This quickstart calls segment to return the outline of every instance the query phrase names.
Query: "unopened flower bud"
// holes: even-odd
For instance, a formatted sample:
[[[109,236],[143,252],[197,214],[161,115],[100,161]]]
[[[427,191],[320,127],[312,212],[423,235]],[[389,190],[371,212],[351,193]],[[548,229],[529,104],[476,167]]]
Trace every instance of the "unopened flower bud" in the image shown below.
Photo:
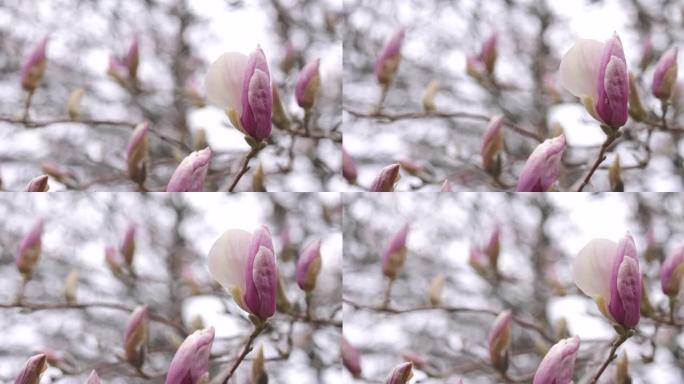
[[[251,372],[251,384],[268,384],[268,377],[265,368],[264,355],[263,346],[260,346],[254,359],[252,363]]]
[[[484,65],[487,72],[490,76],[494,73],[495,66],[497,58],[497,40],[498,36],[496,32],[494,32],[483,42],[480,55],[480,58]]]
[[[166,188],[166,192],[199,192],[203,191],[204,181],[208,171],[211,155],[211,151],[208,147],[202,150],[193,152],[184,159],[179,165],[172,176]]]
[[[199,330],[194,332],[186,338],[176,352],[170,364],[165,384],[199,384],[208,378],[209,360],[215,335],[215,331],[213,326],[203,330]]]
[[[436,94],[439,89],[439,83],[433,79],[426,88],[425,93],[422,100],[423,110],[428,113],[436,111],[436,106],[434,102],[434,98]]]
[[[290,127],[290,120],[281,100],[280,92],[276,83],[273,80],[272,85],[272,121],[274,125],[278,128],[282,130],[288,130]]]
[[[392,82],[398,70],[401,59],[401,49],[405,34],[404,28],[397,30],[383,48],[375,64],[375,73],[380,84],[386,87]]]
[[[642,72],[648,67],[653,60],[654,56],[653,49],[653,45],[650,37],[642,39],[641,44],[642,54],[639,66]]]
[[[197,108],[202,108],[206,106],[206,100],[199,91],[197,83],[194,78],[189,78],[186,82],[183,89],[183,93],[185,97],[189,100],[191,105]]]
[[[441,187],[440,192],[453,192],[453,191],[448,179],[445,179],[442,184]]]
[[[414,352],[407,352],[402,354],[402,358],[406,361],[412,363],[416,368],[421,369],[425,367],[429,364],[428,360],[424,357]]]
[[[123,87],[126,87],[128,83],[128,77],[127,68],[123,62],[118,58],[114,56],[110,56],[109,65],[107,70],[107,74],[114,79],[117,83]]]
[[[555,138],[548,139],[536,147],[526,162],[520,174],[516,189],[517,192],[547,192],[556,181],[560,175],[561,165],[561,159],[566,146],[565,136],[562,135]]]
[[[390,279],[395,279],[400,273],[406,258],[407,252],[407,248],[406,244],[409,227],[406,223],[392,238],[383,251],[381,259],[382,261],[382,270],[385,276],[386,276]]]
[[[485,276],[487,274],[487,270],[488,266],[487,257],[481,250],[478,246],[471,246],[469,256],[468,262],[471,267],[481,276]]]
[[[357,378],[361,376],[362,369],[361,368],[360,354],[358,350],[352,346],[346,338],[342,335],[341,344],[341,351],[343,364],[352,375],[353,377]]]
[[[282,59],[280,63],[281,68],[284,73],[288,73],[292,69],[296,63],[297,59],[297,53],[292,42],[288,42],[285,46],[285,52]]]
[[[412,371],[413,365],[411,362],[405,362],[395,367],[388,377],[387,377],[384,384],[408,384],[410,379],[414,376]]]
[[[505,310],[498,315],[491,328],[488,337],[488,346],[490,361],[495,368],[504,373],[508,367],[509,348],[511,343],[512,329],[512,322],[513,318],[511,310]]]
[[[504,119],[503,115],[497,115],[492,117],[483,137],[481,145],[481,154],[483,161],[483,169],[490,174],[496,177],[501,173],[501,163],[499,155],[503,148],[504,144],[504,134],[503,127]]]
[[[139,62],[139,40],[136,36],[132,42],[130,46],[124,61],[126,65],[130,79],[135,81],[137,77],[138,68]]]
[[[126,358],[129,363],[136,367],[141,367],[144,361],[144,351],[148,336],[148,328],[149,316],[147,306],[139,306],[132,313],[127,323],[125,331],[123,344]]]
[[[66,278],[64,282],[63,296],[65,300],[68,304],[72,304],[76,303],[76,291],[79,278],[79,272],[76,270],[72,270]]]
[[[251,181],[251,192],[266,192],[267,190],[264,183],[265,175],[262,163],[260,162],[256,168]]]
[[[120,252],[129,268],[132,266],[136,247],[135,238],[136,226],[134,223],[130,223],[126,229],[120,248]]]
[[[444,274],[440,273],[434,277],[431,281],[428,290],[428,298],[430,303],[434,308],[440,305],[442,301],[441,298],[442,290],[445,282],[445,278]]]
[[[48,39],[46,36],[33,50],[22,66],[21,71],[21,85],[25,91],[32,92],[36,89],[45,72],[47,59],[46,58],[46,47]]]
[[[640,314],[646,317],[651,317],[654,313],[654,308],[651,303],[647,287],[646,280],[646,275],[642,275],[641,291],[640,306]]]
[[[370,192],[393,192],[396,184],[400,178],[399,169],[400,171],[400,164],[396,163],[386,167],[382,169],[380,173],[374,180],[371,185],[369,189]]]
[[[78,88],[71,92],[66,105],[66,108],[68,115],[71,120],[78,120],[80,113],[80,105],[81,99],[85,92],[83,88]]]
[[[343,177],[350,183],[355,184],[358,174],[356,164],[354,160],[344,148],[342,148],[342,169]]]
[[[424,168],[422,164],[413,160],[407,158],[403,158],[396,161],[408,174],[413,175],[417,175],[422,172]]]
[[[36,264],[37,264],[42,248],[42,243],[41,239],[43,231],[43,220],[39,219],[31,228],[28,233],[24,236],[17,250],[15,261],[17,267],[20,273],[27,277],[31,275]]]
[[[296,280],[299,288],[307,292],[312,291],[316,285],[316,281],[321,269],[321,255],[320,253],[321,241],[319,240],[308,246],[301,256],[298,258],[296,268]]]
[[[474,79],[479,82],[483,80],[484,77],[483,72],[482,64],[479,60],[477,56],[469,55],[466,58],[466,74]]]
[[[288,298],[284,288],[284,284],[280,275],[278,278],[278,284],[276,294],[276,302],[278,310],[284,312],[289,312],[292,306]]]
[[[49,190],[48,177],[47,175],[42,175],[33,179],[29,182],[25,188],[24,192],[46,192]]]
[[[576,335],[575,337],[564,339],[555,344],[547,353],[538,367],[533,379],[533,384],[546,384],[550,383],[567,384],[571,383],[573,375],[576,357],[580,344],[580,339]]]
[[[129,178],[135,182],[141,184],[143,183],[146,177],[146,164],[148,153],[148,142],[149,122],[144,122],[137,125],[132,134],[127,146],[127,167]]]
[[[668,256],[662,264],[660,276],[661,282],[662,292],[671,297],[675,297],[679,294],[682,280],[684,276],[684,248],[681,248]]]
[[[73,175],[67,170],[58,164],[50,162],[43,162],[39,165],[41,165],[41,170],[47,175],[59,181],[63,181],[69,178],[73,178]]]
[[[39,384],[42,374],[47,368],[46,358],[45,354],[39,354],[35,355],[28,359],[24,366],[17,376],[15,380],[15,384]]]
[[[105,260],[109,268],[113,274],[117,275],[122,272],[121,266],[122,268],[122,261],[119,254],[113,246],[107,245],[105,248]]]
[[[485,251],[489,260],[490,265],[495,271],[498,267],[498,260],[500,252],[500,242],[501,226],[497,223],[494,228],[491,234],[485,250]]]
[[[609,179],[610,187],[612,192],[624,192],[624,186],[623,182],[621,178],[621,170],[619,154],[618,156],[617,153],[609,168]]]
[[[648,112],[644,108],[641,102],[639,94],[639,90],[636,83],[635,78],[631,72],[629,75],[629,88],[630,92],[629,97],[629,115],[636,121],[640,122],[645,120],[648,116]]]
[[[317,59],[307,64],[306,64],[299,74],[295,86],[295,94],[296,100],[299,106],[305,109],[311,109],[315,102],[320,86],[320,72],[319,74],[320,59]]]
[[[654,70],[652,86],[652,92],[654,96],[664,101],[668,100],[672,95],[673,90],[676,83],[677,75],[677,47],[673,47],[668,50],[660,59],[656,65]]]
[[[100,384],[101,382],[99,377],[96,371],[94,370],[92,370],[86,382],[86,384]]]

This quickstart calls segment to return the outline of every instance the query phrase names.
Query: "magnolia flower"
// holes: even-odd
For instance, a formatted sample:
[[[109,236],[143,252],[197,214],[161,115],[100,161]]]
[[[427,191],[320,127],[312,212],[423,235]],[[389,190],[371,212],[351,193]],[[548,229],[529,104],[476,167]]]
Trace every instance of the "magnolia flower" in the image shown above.
[[[182,161],[174,172],[166,188],[166,192],[199,192],[203,191],[203,185],[208,171],[210,159],[212,153],[209,147],[202,150],[193,152]]]
[[[28,359],[24,366],[17,376],[15,380],[15,384],[39,384],[42,373],[47,369],[46,356],[45,354],[39,354],[35,355]]]
[[[407,384],[413,375],[412,371],[413,365],[411,362],[406,362],[401,364],[394,368],[394,369],[385,381],[385,384]]]
[[[445,179],[442,184],[440,190],[440,192],[453,192],[453,191],[448,179]]]
[[[195,331],[185,339],[174,355],[169,367],[166,380],[166,384],[197,384],[204,378],[208,376],[209,360],[211,350],[215,334],[214,327],[209,328]]]
[[[503,127],[504,119],[503,115],[499,115],[492,117],[482,139],[481,148],[481,154],[483,161],[483,166],[484,170],[497,176],[500,172],[499,154],[503,148],[504,142],[504,136]]]
[[[100,384],[101,382],[99,377],[96,371],[94,370],[92,370],[92,371],[88,378],[86,382],[86,384]]]
[[[588,112],[596,119],[606,125],[616,129],[625,124],[628,114],[628,105],[629,91],[627,66],[621,42],[616,32],[605,44],[594,40],[584,39],[579,40],[562,58],[560,66],[560,76],[561,84],[571,93],[580,98]]]
[[[394,235],[383,251],[381,259],[382,261],[382,269],[384,274],[391,279],[396,278],[400,272],[405,260],[407,252],[406,243],[409,227],[408,222]]]
[[[570,384],[572,380],[576,356],[579,349],[580,343],[579,337],[575,337],[564,339],[552,346],[545,356],[537,369],[533,379],[533,384],[547,384],[551,383],[560,384]]]
[[[629,329],[633,328],[638,324],[640,317],[641,285],[641,278],[638,260],[636,254],[636,248],[632,237],[628,232],[619,243],[604,239],[593,239],[578,253],[573,262],[573,272],[575,283],[580,290],[594,299],[603,315],[614,323]]]
[[[669,255],[662,264],[660,277],[661,279],[661,287],[663,292],[667,295],[673,297],[679,295],[682,278],[684,275],[684,248],[680,248],[675,252]]]
[[[386,167],[382,169],[380,173],[373,181],[369,189],[370,192],[393,192],[396,184],[400,178],[399,172],[401,165],[396,163]]]
[[[345,179],[351,183],[355,183],[358,174],[356,164],[354,160],[344,148],[342,148],[342,172]]]
[[[37,87],[44,74],[46,67],[46,47],[48,40],[47,36],[40,41],[40,42],[33,50],[22,66],[21,71],[21,84],[23,89],[29,92],[33,92]]]
[[[671,96],[676,82],[678,66],[677,65],[677,47],[673,47],[668,50],[660,59],[656,65],[654,70],[652,86],[652,92],[654,96],[662,100],[668,100]]]
[[[275,313],[276,307],[276,294],[278,282],[278,275],[274,251],[269,230],[263,225],[252,234],[246,231],[233,229],[225,231],[214,243],[209,253],[209,270],[213,278],[229,291],[235,301],[241,308],[263,320],[267,319]]]
[[[520,174],[516,189],[517,192],[546,192],[556,181],[560,174],[561,158],[566,146],[565,136],[561,134],[560,136],[546,140],[536,147],[526,162]]]
[[[49,190],[48,177],[47,175],[42,175],[33,179],[29,182],[25,188],[24,192],[46,192]]]
[[[135,239],[136,225],[133,223],[129,223],[124,236],[120,249],[121,254],[124,260],[129,267],[132,265],[136,245],[135,243]]]
[[[138,306],[132,313],[126,325],[123,344],[126,357],[128,362],[134,366],[141,367],[144,360],[144,349],[148,336],[148,330],[149,314],[147,306]]]
[[[303,290],[308,292],[315,288],[317,278],[321,268],[321,255],[320,253],[321,241],[319,240],[311,244],[297,260],[296,271],[296,280],[299,287]]]
[[[225,53],[210,65],[206,80],[206,89],[209,100],[216,105],[226,109],[232,124],[238,129],[247,135],[257,140],[267,139],[271,133],[272,108],[273,104],[270,74],[266,58],[261,48],[257,47],[255,51],[248,56],[240,53],[231,52]]]
[[[361,373],[361,369],[360,354],[357,349],[352,346],[344,336],[342,336],[341,344],[341,348],[342,360],[343,364],[351,374],[355,377],[360,377]]]
[[[320,87],[320,76],[319,72],[320,58],[306,64],[299,74],[295,86],[295,94],[296,100],[299,106],[305,109],[309,109],[313,107],[318,92]]]
[[[128,143],[126,152],[127,154],[127,168],[129,177],[134,181],[141,183],[145,178],[145,162],[147,158],[148,150],[148,143],[149,123],[145,121],[144,123],[138,124],[134,130]]]
[[[497,369],[504,372],[508,366],[508,353],[511,342],[511,333],[513,316],[511,310],[505,310],[498,315],[491,328],[488,337],[488,346],[491,364]]]
[[[375,64],[375,73],[380,84],[387,86],[392,82],[398,70],[401,59],[401,49],[405,34],[405,30],[402,28],[395,32],[383,48]]]
[[[39,258],[42,248],[42,243],[41,239],[43,230],[43,220],[39,219],[31,228],[27,234],[23,238],[19,246],[18,246],[15,258],[15,262],[19,272],[26,276],[30,276]]]

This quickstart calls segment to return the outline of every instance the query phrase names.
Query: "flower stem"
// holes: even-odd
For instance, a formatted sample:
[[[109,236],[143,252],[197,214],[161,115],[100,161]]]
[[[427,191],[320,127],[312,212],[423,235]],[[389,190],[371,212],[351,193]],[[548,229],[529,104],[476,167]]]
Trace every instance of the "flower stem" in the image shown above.
[[[601,376],[608,366],[617,356],[616,352],[619,347],[628,339],[633,335],[633,331],[628,331],[619,335],[611,345],[610,353],[599,369],[594,375],[589,383],[592,384],[596,384]]]
[[[252,349],[252,345],[257,336],[266,329],[268,323],[265,320],[264,322],[256,326],[252,333],[250,334],[245,343],[241,353],[231,367],[227,375],[222,382],[223,384],[227,384],[230,379],[233,375],[246,356]]]
[[[263,147],[264,146],[256,145],[258,146],[253,146],[249,153],[244,158],[239,171],[234,178],[231,183],[227,190],[229,192],[233,192],[236,186],[242,177],[249,169],[249,161],[256,156]]]
[[[582,192],[584,188],[590,181],[593,175],[600,165],[606,158],[606,153],[609,147],[616,139],[620,137],[619,131],[615,130],[614,133],[608,134],[603,144],[601,145],[599,153],[597,157],[589,171],[580,185],[577,190],[578,192]]]

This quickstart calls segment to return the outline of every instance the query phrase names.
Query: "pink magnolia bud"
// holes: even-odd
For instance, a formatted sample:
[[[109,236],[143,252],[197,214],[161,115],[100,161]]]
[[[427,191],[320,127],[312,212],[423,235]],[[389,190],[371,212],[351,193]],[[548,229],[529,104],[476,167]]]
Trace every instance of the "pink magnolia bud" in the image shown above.
[[[448,179],[445,179],[441,186],[440,192],[453,192],[453,191],[450,184]]]
[[[206,329],[196,331],[186,338],[176,352],[169,367],[165,384],[198,384],[203,379],[208,378],[209,360],[211,350],[215,334],[213,326]]]
[[[112,273],[117,274],[121,273],[122,262],[120,255],[114,247],[108,244],[105,248],[105,260],[108,266]]]
[[[408,384],[410,379],[413,375],[412,371],[413,365],[411,362],[406,362],[401,364],[394,368],[394,369],[385,381],[385,384]]]
[[[126,56],[124,60],[128,73],[129,77],[134,80],[137,78],[137,74],[139,62],[139,40],[136,36],[132,42],[130,46]]]
[[[402,28],[395,32],[383,48],[375,64],[375,71],[378,81],[381,85],[388,86],[393,80],[398,70],[401,59],[401,49],[405,35],[405,30]]]
[[[39,219],[24,237],[18,247],[15,258],[15,262],[19,272],[26,276],[30,276],[39,258],[42,247],[42,243],[41,239],[43,231],[43,220]]]
[[[124,260],[129,267],[132,266],[136,245],[135,242],[135,238],[136,226],[134,223],[129,223],[124,235],[120,248],[121,255],[122,255]]]
[[[382,169],[380,173],[374,180],[371,185],[369,189],[370,192],[393,192],[396,184],[400,178],[399,172],[400,168],[400,164],[396,163],[386,167]]]
[[[497,223],[494,227],[485,251],[489,260],[490,265],[495,269],[497,268],[498,264],[498,260],[500,252],[500,242],[501,226]]]
[[[680,248],[675,252],[669,255],[662,264],[660,277],[661,279],[661,287],[663,292],[668,296],[675,297],[679,294],[682,280],[684,276],[684,248]]]
[[[499,175],[501,168],[499,158],[499,154],[503,148],[504,142],[504,138],[503,125],[504,119],[503,115],[498,115],[493,117],[492,117],[482,139],[481,148],[481,154],[483,161],[483,167],[486,172],[495,175]]]
[[[409,228],[409,224],[405,224],[392,238],[385,248],[382,254],[382,269],[384,274],[391,279],[395,279],[400,273],[406,258],[407,252],[406,242]]]
[[[642,39],[641,44],[642,54],[639,66],[642,71],[646,69],[653,59],[654,57],[653,49],[653,45],[650,37],[645,37],[647,38]]]
[[[315,100],[320,87],[320,76],[319,71],[320,59],[317,59],[304,66],[298,76],[295,87],[295,96],[299,106],[305,109],[309,109],[313,107]]]
[[[562,384],[570,384],[572,381],[576,356],[580,345],[580,340],[576,335],[575,337],[564,339],[552,346],[545,356],[537,369],[533,379],[533,384],[547,384],[551,383]]]
[[[481,250],[478,246],[471,246],[470,250],[468,263],[477,273],[483,276],[487,273],[488,261],[486,256]]]
[[[556,181],[560,174],[561,158],[566,147],[565,136],[560,134],[560,136],[546,140],[536,147],[526,162],[520,174],[516,190],[518,192],[546,192]]]
[[[356,164],[354,160],[344,148],[342,148],[342,170],[344,178],[351,183],[355,183],[358,175]]]
[[[352,346],[346,338],[342,335],[341,346],[342,359],[344,367],[355,377],[360,377],[362,371],[361,367],[360,354],[358,350]]]
[[[127,154],[127,168],[129,177],[135,182],[142,183],[145,178],[145,163],[148,153],[148,141],[149,123],[145,121],[144,123],[138,124],[134,130],[128,143],[126,152]]]
[[[211,149],[208,147],[202,150],[193,152],[182,161],[173,174],[166,188],[166,192],[199,192],[203,191],[203,184],[208,171],[211,154]]]
[[[676,83],[678,66],[677,65],[677,47],[672,47],[662,56],[656,65],[654,70],[652,86],[652,92],[654,96],[662,100],[667,100],[672,96],[672,92]]]
[[[149,316],[147,306],[139,306],[134,310],[129,319],[125,328],[123,345],[127,361],[135,367],[141,367],[144,360],[144,349],[148,336],[148,322]]]
[[[513,318],[511,310],[505,310],[498,315],[491,328],[488,337],[488,345],[490,361],[497,370],[504,371],[508,368],[508,364],[509,348],[511,343],[512,323]]]
[[[128,81],[128,70],[126,65],[118,58],[114,56],[110,56],[109,65],[107,70],[107,74],[113,78],[116,82],[125,87]]]
[[[17,376],[15,380],[15,384],[39,384],[42,373],[47,369],[46,356],[43,354],[35,355],[28,359],[24,366]]]
[[[276,305],[276,294],[278,281],[274,250],[270,233],[267,227],[263,226],[254,232],[249,248],[247,266],[245,273],[246,288],[244,298],[246,306],[250,309],[251,313],[263,320],[269,318],[275,313]]]
[[[311,244],[297,260],[296,271],[296,280],[299,287],[305,291],[312,291],[315,287],[317,278],[321,268],[321,255],[320,253],[321,241],[319,240]]]
[[[86,382],[86,384],[100,384],[101,382],[99,377],[96,371],[94,369],[89,376]]]
[[[46,192],[49,190],[48,177],[47,175],[42,175],[33,179],[29,182],[25,188],[24,192]]]
[[[494,73],[494,70],[497,58],[497,40],[498,36],[496,32],[494,32],[483,42],[480,55],[480,61],[484,64],[485,68],[490,75]]]
[[[21,84],[23,89],[29,92],[33,92],[37,87],[44,74],[46,67],[46,47],[48,39],[46,36],[33,50],[21,68]]]

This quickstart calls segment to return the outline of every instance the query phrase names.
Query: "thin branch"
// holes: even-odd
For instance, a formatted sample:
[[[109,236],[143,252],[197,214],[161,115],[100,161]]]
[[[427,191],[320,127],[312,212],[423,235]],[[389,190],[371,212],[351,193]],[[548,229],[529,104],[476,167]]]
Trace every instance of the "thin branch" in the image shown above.
[[[235,361],[231,367],[227,375],[222,382],[223,384],[227,384],[229,380],[233,375],[246,356],[252,349],[252,345],[254,341],[259,334],[264,331],[267,326],[266,321],[258,326],[256,326],[254,330],[250,335],[245,342],[241,353]]]
[[[620,135],[608,135],[606,139],[602,145],[601,144],[600,150],[596,159],[580,185],[576,191],[581,192],[584,188],[590,181],[593,175],[600,165],[606,158],[605,154],[609,147]]]
[[[241,165],[240,169],[233,179],[227,190],[229,192],[233,192],[236,186],[244,174],[250,169],[249,165],[249,161],[256,156],[261,149],[259,146],[253,146],[249,153],[245,157]]]
[[[616,352],[619,347],[631,336],[631,333],[627,332],[615,339],[611,346],[611,349],[608,356],[599,369],[594,375],[589,383],[592,384],[596,384],[601,376],[608,366],[617,356]]]

